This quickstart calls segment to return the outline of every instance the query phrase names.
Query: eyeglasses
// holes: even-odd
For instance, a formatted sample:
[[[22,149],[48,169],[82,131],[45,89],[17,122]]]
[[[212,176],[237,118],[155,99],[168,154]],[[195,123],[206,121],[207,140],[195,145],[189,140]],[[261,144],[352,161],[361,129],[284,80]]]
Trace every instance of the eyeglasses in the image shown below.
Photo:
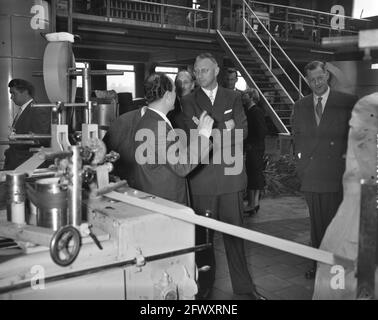
[[[206,74],[211,70],[207,68],[202,68],[204,69],[196,69],[194,70],[194,74],[197,76],[201,74]]]

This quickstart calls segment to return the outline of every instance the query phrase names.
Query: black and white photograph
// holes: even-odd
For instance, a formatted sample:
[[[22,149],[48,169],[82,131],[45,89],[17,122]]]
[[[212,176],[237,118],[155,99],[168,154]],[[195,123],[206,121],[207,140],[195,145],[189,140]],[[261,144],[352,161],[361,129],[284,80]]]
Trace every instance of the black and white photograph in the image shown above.
[[[131,319],[203,318],[210,316],[239,319],[267,301],[378,300],[378,2],[373,0],[56,0],[0,0],[0,300],[127,300]]]

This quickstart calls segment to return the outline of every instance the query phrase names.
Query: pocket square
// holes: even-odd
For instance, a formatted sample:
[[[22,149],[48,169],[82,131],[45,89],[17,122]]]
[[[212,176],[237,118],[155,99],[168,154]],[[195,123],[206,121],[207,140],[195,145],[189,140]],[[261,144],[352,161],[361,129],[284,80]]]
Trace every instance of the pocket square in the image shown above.
[[[193,116],[192,119],[194,123],[198,126],[199,122],[199,119],[195,116]]]
[[[230,110],[227,110],[223,113],[226,114],[233,112],[232,111],[232,109],[228,109]]]

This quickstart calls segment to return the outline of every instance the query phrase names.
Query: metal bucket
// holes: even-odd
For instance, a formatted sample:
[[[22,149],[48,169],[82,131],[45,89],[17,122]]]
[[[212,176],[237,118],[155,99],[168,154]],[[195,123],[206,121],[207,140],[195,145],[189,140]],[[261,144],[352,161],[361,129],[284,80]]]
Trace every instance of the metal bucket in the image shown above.
[[[67,190],[59,185],[59,178],[47,178],[36,181],[35,185],[36,195],[37,197],[46,198],[50,199],[52,202],[56,203],[55,207],[49,209],[45,209],[37,206],[37,226],[39,226],[53,229],[54,231],[58,230],[62,226],[67,225],[68,221],[67,212],[67,201],[65,200],[60,201],[59,199],[66,199]]]

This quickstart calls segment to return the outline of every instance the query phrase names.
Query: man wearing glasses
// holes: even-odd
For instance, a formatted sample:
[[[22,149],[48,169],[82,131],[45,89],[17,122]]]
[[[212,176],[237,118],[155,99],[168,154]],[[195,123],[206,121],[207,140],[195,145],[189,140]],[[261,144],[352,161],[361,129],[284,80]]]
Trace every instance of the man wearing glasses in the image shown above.
[[[312,94],[306,96],[295,103],[292,118],[295,153],[297,157],[297,173],[301,181],[301,191],[303,191],[309,209],[311,225],[311,242],[313,247],[318,249],[328,226],[334,217],[343,198],[342,179],[345,168],[345,159],[350,118],[352,109],[357,101],[357,97],[344,93],[332,90],[328,85],[329,73],[324,62],[314,61],[305,66],[305,72]],[[315,266],[304,274],[309,279],[314,278],[316,270]]]
[[[230,166],[223,158],[221,163],[217,163],[214,159],[220,154],[225,154],[228,148],[235,149],[235,155],[239,150],[239,157],[243,158],[242,149],[243,142],[241,138],[239,142],[235,141],[234,145],[223,145],[219,148],[214,147],[209,163],[198,167],[189,175],[189,181],[191,200],[191,205],[196,214],[203,215],[210,211],[213,219],[240,226],[242,225],[243,205],[243,191],[246,187],[247,180],[244,165],[242,165],[241,171],[236,174],[230,175],[224,174]],[[240,94],[232,90],[218,86],[217,77],[219,73],[219,69],[216,59],[209,53],[204,53],[197,56],[194,66],[194,71],[199,87],[189,94],[182,98],[182,103],[184,115],[184,123],[186,131],[197,128],[196,121],[204,110],[214,119],[213,129],[233,135],[235,134],[236,129],[243,130],[243,134],[247,136],[247,120],[243,108]],[[249,272],[246,258],[243,239],[224,234],[223,237],[230,275],[235,299],[250,299],[257,300],[264,299],[257,291]],[[209,297],[215,278],[215,258],[214,249],[212,249],[196,253],[196,263],[200,269],[210,265],[210,270],[199,272],[199,293],[198,298],[205,299]],[[207,238],[204,228],[198,227],[196,231],[196,244],[203,244]],[[211,243],[213,238],[213,232],[210,232]]]

